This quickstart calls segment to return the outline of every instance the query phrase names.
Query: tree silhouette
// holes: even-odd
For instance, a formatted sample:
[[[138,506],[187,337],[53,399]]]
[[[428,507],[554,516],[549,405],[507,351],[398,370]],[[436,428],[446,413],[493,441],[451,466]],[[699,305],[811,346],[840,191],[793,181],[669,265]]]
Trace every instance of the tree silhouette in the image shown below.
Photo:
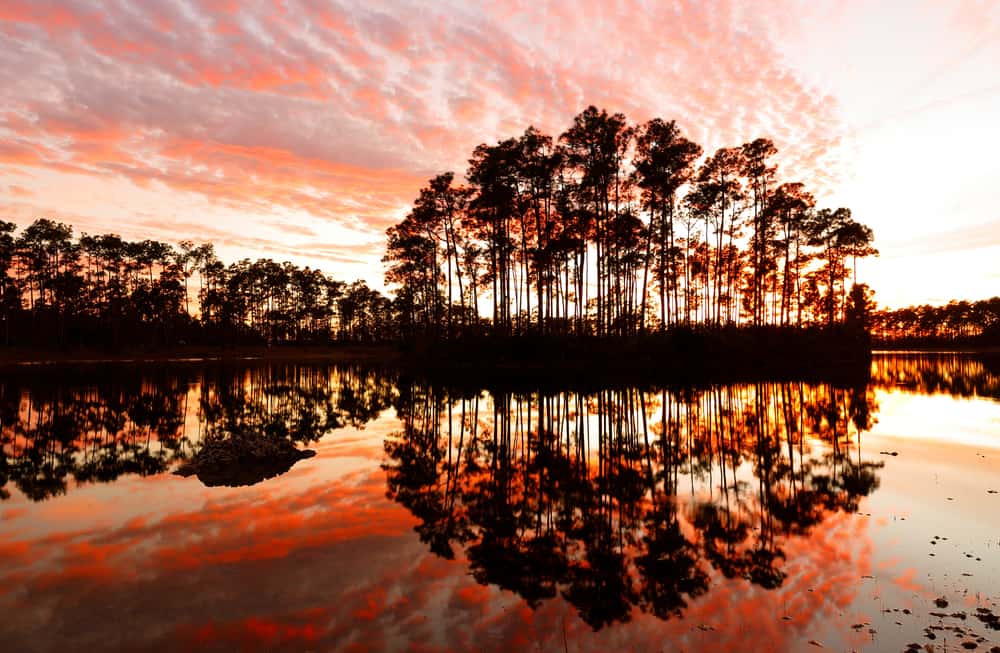
[[[227,266],[216,258],[213,245],[181,241],[177,247],[151,240],[129,242],[114,234],[73,236],[72,226],[40,218],[17,233],[13,223],[0,222],[0,314],[3,320],[3,340],[6,345],[59,347],[92,346],[112,348],[170,346],[180,341],[209,344],[254,344],[330,342],[339,339],[374,341],[395,338],[397,321],[390,301],[361,283],[349,287],[352,295],[346,304],[340,304],[345,284],[313,269],[263,259],[252,262],[246,259]],[[197,291],[191,288],[191,277],[198,275]],[[351,311],[345,320],[341,308]]]
[[[779,183],[774,144],[763,137],[737,147],[722,147],[695,168],[703,149],[683,136],[675,122],[655,119],[634,127],[623,116],[590,105],[557,140],[530,126],[522,136],[475,147],[465,176],[468,186],[456,185],[453,172],[435,177],[420,191],[407,218],[387,231],[386,282],[395,288],[402,336],[453,337],[480,334],[485,325],[493,335],[565,334],[623,337],[647,333],[647,325],[658,316],[660,330],[695,323],[715,327],[741,324],[801,326],[847,322],[846,257],[852,258],[853,284],[858,284],[856,259],[876,255],[871,229],[852,220],[848,209],[814,211],[812,194],[800,183]],[[485,321],[479,317],[480,303],[493,305]]]
[[[883,345],[896,344],[903,346],[938,345],[950,345],[961,343],[990,345],[1000,343],[1000,296],[974,302],[953,300],[944,306],[921,305],[892,310],[873,311],[871,317],[871,328],[876,341]]]

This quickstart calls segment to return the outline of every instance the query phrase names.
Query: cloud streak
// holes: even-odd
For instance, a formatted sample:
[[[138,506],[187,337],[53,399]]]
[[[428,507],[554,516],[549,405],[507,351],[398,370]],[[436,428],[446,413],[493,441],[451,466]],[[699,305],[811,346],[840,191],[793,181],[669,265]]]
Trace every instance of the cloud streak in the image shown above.
[[[403,212],[424,179],[442,169],[461,169],[476,143],[509,136],[533,124],[557,133],[588,103],[602,104],[638,120],[658,115],[678,118],[697,138],[715,147],[769,134],[785,147],[787,166],[801,176],[832,184],[837,174],[824,158],[839,147],[841,130],[832,102],[809,89],[781,62],[766,28],[785,11],[777,4],[762,11],[731,0],[708,8],[693,2],[635,3],[610,12],[598,1],[576,4],[503,2],[487,10],[466,8],[463,3],[424,4],[401,2],[387,11],[364,4],[300,0],[233,4],[223,1],[139,3],[123,0],[97,5],[79,0],[11,0],[0,12],[0,168],[10,173],[42,170],[53,186],[66,174],[119,178],[144,189],[208,199],[211,203],[261,216],[293,211],[301,231],[321,232],[326,224],[364,234],[368,261],[380,254],[380,234]],[[82,214],[94,209],[38,198],[38,209]],[[8,199],[26,200],[36,189],[7,190]]]

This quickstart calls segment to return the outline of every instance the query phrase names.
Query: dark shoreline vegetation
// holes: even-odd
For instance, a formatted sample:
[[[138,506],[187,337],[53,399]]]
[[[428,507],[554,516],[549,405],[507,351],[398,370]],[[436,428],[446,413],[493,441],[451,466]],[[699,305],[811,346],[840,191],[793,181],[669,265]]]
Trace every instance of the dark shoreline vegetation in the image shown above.
[[[875,346],[980,346],[998,342],[998,300],[876,312],[872,290],[858,280],[857,261],[875,254],[872,230],[852,218],[850,209],[819,209],[803,183],[779,181],[773,142],[763,138],[702,157],[702,147],[684,137],[674,121],[655,120],[632,126],[624,116],[589,107],[556,139],[529,127],[522,136],[475,148],[462,186],[451,172],[436,176],[421,190],[407,217],[387,231],[386,280],[394,295],[388,298],[360,281],[348,284],[311,268],[265,259],[222,263],[211,244],[127,241],[115,234],[74,236],[72,226],[41,218],[19,232],[13,222],[0,224],[0,364],[29,360],[212,358],[351,358],[437,373],[452,371],[510,377],[517,373],[619,375],[685,379],[837,374],[867,365],[873,329]]]
[[[699,386],[707,383],[797,380],[834,382],[845,386],[866,382],[871,362],[871,352],[866,334],[844,327],[799,329],[775,327],[677,328],[661,333],[616,338],[537,336],[430,341],[408,345],[399,360],[404,370],[415,378],[426,378],[450,387],[480,387],[514,389],[543,387],[583,391],[625,385],[653,385],[667,381],[677,385]]]

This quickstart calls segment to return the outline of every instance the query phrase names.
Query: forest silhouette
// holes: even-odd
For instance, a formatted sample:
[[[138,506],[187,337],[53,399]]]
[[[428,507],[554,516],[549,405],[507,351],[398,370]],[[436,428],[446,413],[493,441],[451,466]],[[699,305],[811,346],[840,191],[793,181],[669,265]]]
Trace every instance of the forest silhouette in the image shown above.
[[[978,301],[954,300],[941,306],[928,305],[910,306],[899,309],[875,311],[871,317],[871,329],[875,344],[897,348],[919,347],[994,346],[1000,345],[1000,296]]]
[[[8,345],[45,348],[92,347],[119,348],[131,346],[166,347],[183,342],[191,344],[240,345],[283,342],[312,343],[372,341],[391,338],[392,321],[389,300],[360,281],[350,284],[332,279],[320,271],[265,259],[224,264],[217,258],[213,245],[181,241],[177,247],[153,240],[127,241],[115,234],[74,236],[72,226],[40,218],[17,233],[16,224],[0,221],[0,317],[3,323],[2,339]]]
[[[451,171],[434,177],[422,188],[407,217],[388,231],[386,282],[394,285],[401,333],[451,339],[457,334],[560,334],[630,336],[685,325],[801,326],[846,322],[870,309],[872,292],[857,279],[857,259],[877,254],[871,229],[853,219],[849,209],[819,209],[804,183],[779,181],[773,142],[763,138],[735,147],[721,148],[698,164],[703,148],[684,136],[675,122],[658,119],[632,126],[624,115],[590,107],[575,117],[572,125],[556,139],[530,127],[521,136],[474,148],[463,186]],[[479,311],[487,305],[487,319]]]
[[[780,178],[774,144],[764,137],[707,155],[672,122],[656,119],[634,126],[623,116],[590,106],[557,138],[530,127],[521,136],[475,147],[462,183],[453,172],[436,175],[422,188],[406,216],[386,232],[385,281],[393,296],[387,297],[361,281],[346,283],[312,268],[266,259],[222,263],[211,243],[128,241],[115,234],[75,236],[72,226],[42,218],[19,230],[14,223],[0,222],[0,339],[11,349],[169,350],[185,344],[232,347],[284,344],[399,343],[422,364],[478,359],[485,366],[592,360],[596,365],[677,359],[682,368],[701,362],[737,365],[751,352],[769,360],[865,358],[871,330],[879,343],[995,342],[1000,336],[998,299],[876,312],[873,291],[858,278],[858,261],[877,254],[871,229],[853,218],[849,208],[819,208],[805,184]],[[759,366],[759,361],[743,360],[743,367]]]

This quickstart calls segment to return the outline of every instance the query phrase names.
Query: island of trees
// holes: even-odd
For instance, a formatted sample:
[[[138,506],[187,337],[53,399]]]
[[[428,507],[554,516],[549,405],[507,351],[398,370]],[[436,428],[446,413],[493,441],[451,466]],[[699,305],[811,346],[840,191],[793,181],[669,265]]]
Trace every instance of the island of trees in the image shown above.
[[[830,325],[847,320],[853,295],[869,300],[869,290],[857,282],[857,260],[875,254],[872,229],[854,220],[849,209],[819,209],[804,183],[779,181],[773,142],[763,138],[702,157],[702,147],[685,137],[674,121],[655,120],[632,126],[624,116],[589,107],[557,139],[529,127],[522,136],[475,148],[462,185],[450,171],[430,180],[403,221],[388,231],[386,280],[396,286],[401,331],[445,337],[485,329],[495,333],[566,333],[618,336],[668,329],[677,325]]]
[[[450,171],[432,178],[420,192],[407,217],[387,231],[386,282],[396,289],[395,312],[401,337],[436,342],[480,338],[541,337],[545,343],[572,336],[601,340],[644,339],[648,347],[654,334],[699,333],[780,333],[786,344],[804,330],[843,333],[845,325],[863,333],[873,304],[872,291],[857,279],[857,260],[877,254],[871,229],[853,219],[849,208],[820,209],[804,184],[779,179],[773,142],[763,138],[735,147],[723,147],[708,156],[671,121],[656,119],[634,126],[622,115],[591,107],[580,113],[566,131],[556,138],[529,127],[521,136],[475,147],[462,183]],[[739,339],[745,349],[757,342]]]

